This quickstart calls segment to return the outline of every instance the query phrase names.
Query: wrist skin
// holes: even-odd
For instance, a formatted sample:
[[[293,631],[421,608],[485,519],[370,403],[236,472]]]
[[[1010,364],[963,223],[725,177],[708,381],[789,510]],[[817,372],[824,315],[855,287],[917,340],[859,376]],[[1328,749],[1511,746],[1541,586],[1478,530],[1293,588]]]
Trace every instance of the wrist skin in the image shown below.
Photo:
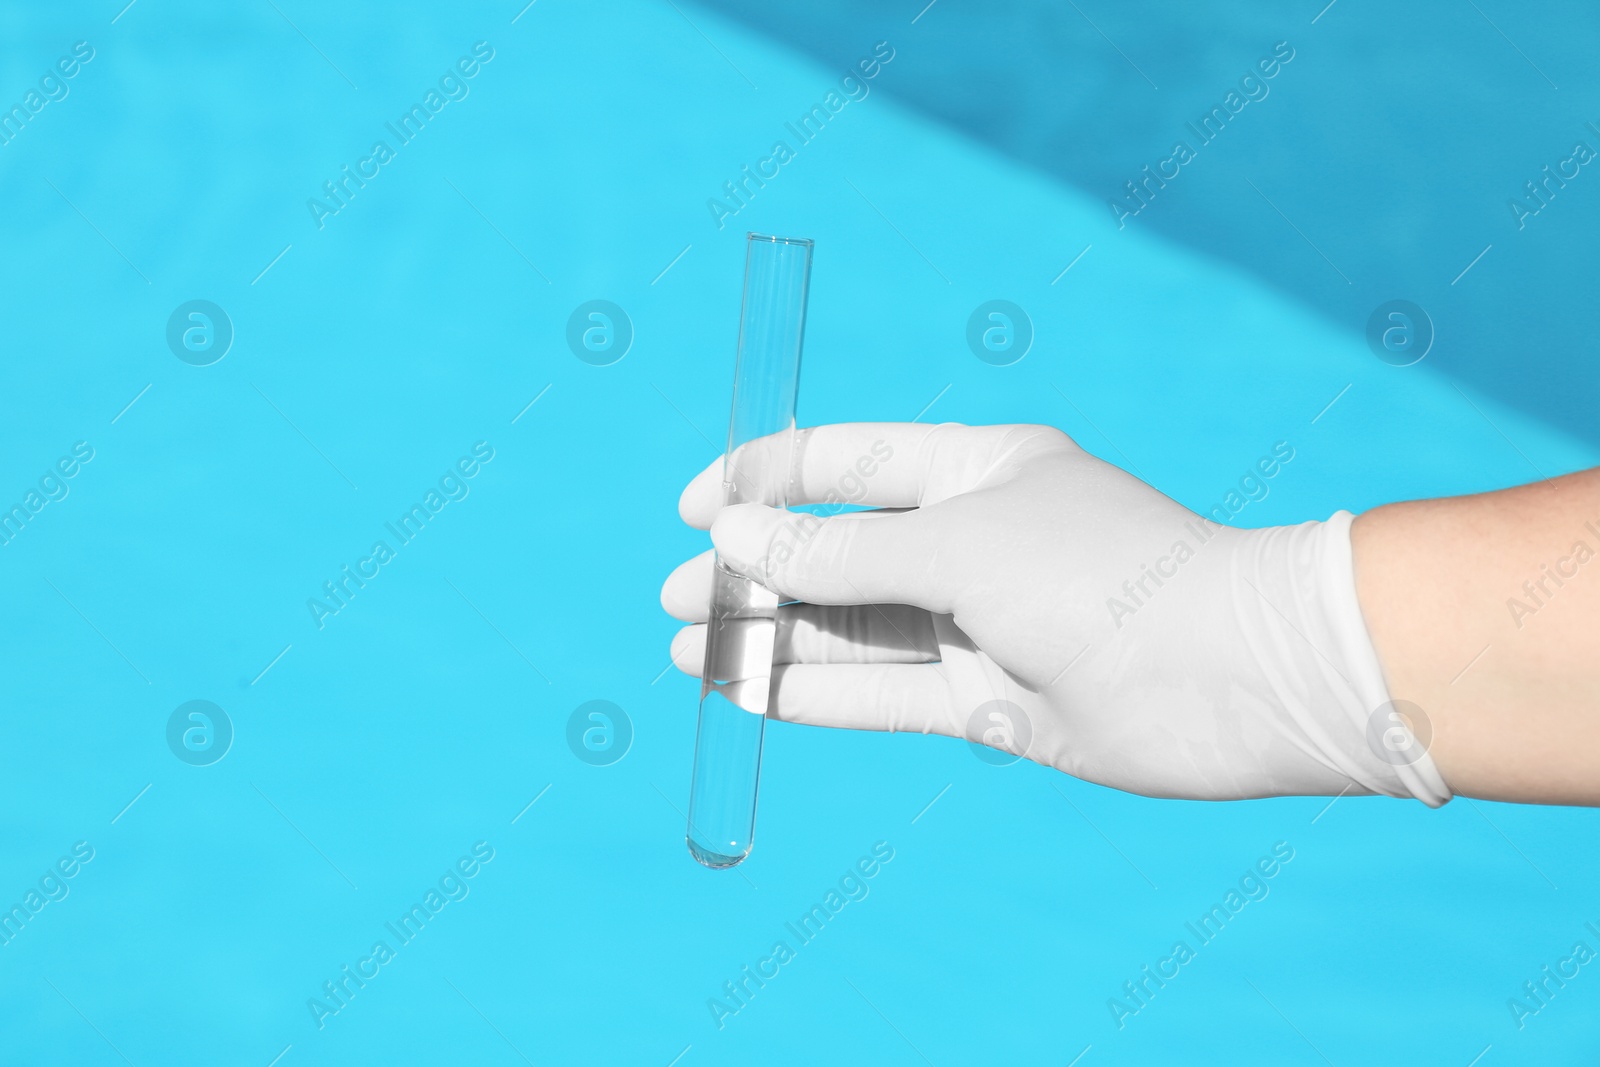
[[[1600,745],[1600,563],[1589,560],[1600,551],[1600,477],[1591,471],[1493,493],[1386,505],[1359,516],[1351,532],[1356,587],[1363,615],[1392,697],[1417,704],[1431,729],[1430,753],[1444,779],[1463,795],[1518,802],[1600,805],[1600,775],[1594,768]]]

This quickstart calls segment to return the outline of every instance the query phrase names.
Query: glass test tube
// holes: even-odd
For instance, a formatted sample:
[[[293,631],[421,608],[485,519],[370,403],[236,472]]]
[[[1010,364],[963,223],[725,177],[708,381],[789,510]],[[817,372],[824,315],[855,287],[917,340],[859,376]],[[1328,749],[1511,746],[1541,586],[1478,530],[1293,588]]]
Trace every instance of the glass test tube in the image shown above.
[[[697,861],[710,868],[730,868],[743,860],[752,848],[762,740],[770,693],[778,597],[760,585],[726,571],[719,561],[714,568],[687,831],[688,848]],[[742,310],[728,443],[723,476],[724,503],[758,502],[786,506],[812,241],[748,234]],[[763,437],[764,446],[741,450],[741,445]]]

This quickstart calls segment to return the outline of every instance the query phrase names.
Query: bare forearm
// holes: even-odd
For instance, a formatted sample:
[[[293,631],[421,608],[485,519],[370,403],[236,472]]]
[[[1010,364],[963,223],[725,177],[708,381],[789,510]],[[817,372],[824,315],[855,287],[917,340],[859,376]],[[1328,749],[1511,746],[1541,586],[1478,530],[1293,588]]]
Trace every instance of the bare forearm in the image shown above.
[[[1430,752],[1447,782],[1461,795],[1523,802],[1600,804],[1600,468],[1500,492],[1388,505],[1359,516],[1352,529],[1358,596],[1393,697],[1420,706],[1431,730]]]

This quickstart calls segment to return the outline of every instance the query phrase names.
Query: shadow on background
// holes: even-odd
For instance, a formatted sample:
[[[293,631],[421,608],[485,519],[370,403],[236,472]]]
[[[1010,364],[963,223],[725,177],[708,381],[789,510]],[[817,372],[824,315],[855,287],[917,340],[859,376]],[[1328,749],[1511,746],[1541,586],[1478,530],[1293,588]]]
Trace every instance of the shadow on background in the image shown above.
[[[1600,444],[1600,372],[1591,353],[1600,316],[1594,290],[1600,162],[1564,164],[1568,178],[1546,179],[1583,144],[1600,154],[1600,80],[1590,59],[1600,45],[1600,10],[1569,0],[1524,10],[1501,0],[1441,0],[1399,7],[1348,0],[1299,4],[1293,16],[1268,6],[1010,2],[976,4],[918,0],[703,0],[706,5],[806,51],[841,72],[887,39],[898,54],[874,86],[976,140],[1107,203],[1105,232],[1083,235],[1084,245],[1144,230],[1238,264],[1359,335],[1377,306],[1396,297],[1422,305],[1437,331],[1425,364],[1584,439]],[[1270,78],[1241,88],[1241,79],[1281,41],[1294,56]],[[1209,144],[1194,129],[1233,90],[1244,107],[1207,127]],[[1270,346],[1295,359],[1295,337],[1260,335],[1234,338],[1239,346]],[[1126,198],[1128,181],[1145,182],[1145,167],[1178,176],[1142,185],[1142,202]],[[1165,164],[1179,140],[1194,152],[1188,163]],[[1129,314],[1160,314],[1128,292]],[[1528,182],[1542,183],[1542,200],[1528,194]],[[1061,249],[1063,266],[1082,246]],[[982,213],[980,201],[951,208]]]

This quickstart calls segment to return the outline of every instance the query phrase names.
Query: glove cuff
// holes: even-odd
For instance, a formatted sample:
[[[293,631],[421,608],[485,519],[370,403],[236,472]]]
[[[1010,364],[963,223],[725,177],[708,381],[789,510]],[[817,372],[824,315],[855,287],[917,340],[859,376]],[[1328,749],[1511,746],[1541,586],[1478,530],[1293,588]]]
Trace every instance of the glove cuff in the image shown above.
[[[1327,521],[1243,532],[1233,555],[1235,611],[1265,680],[1288,715],[1301,748],[1323,765],[1343,775],[1361,790],[1398,797],[1414,797],[1435,808],[1453,797],[1427,750],[1430,732],[1424,728],[1420,739],[1396,712],[1357,598],[1350,535],[1352,513],[1340,510]]]

